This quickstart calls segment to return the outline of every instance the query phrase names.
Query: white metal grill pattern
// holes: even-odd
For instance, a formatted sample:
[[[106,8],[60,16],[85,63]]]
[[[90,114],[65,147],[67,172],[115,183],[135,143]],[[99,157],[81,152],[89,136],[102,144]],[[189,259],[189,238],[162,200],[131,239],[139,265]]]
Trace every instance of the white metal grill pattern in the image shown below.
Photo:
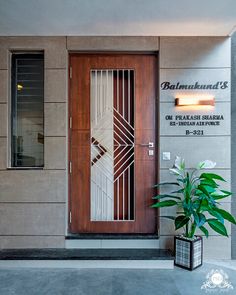
[[[117,70],[92,70],[91,73],[91,221],[125,221],[134,219],[134,70],[129,70],[119,69]]]

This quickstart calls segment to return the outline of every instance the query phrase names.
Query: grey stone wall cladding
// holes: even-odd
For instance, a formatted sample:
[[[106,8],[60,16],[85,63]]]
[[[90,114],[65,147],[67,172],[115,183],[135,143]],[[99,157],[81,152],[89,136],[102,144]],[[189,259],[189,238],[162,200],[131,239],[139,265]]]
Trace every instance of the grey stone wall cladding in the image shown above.
[[[185,82],[208,78],[213,81],[217,79],[230,80],[230,42],[229,38],[213,37],[82,37],[0,37],[0,183],[0,212],[4,210],[4,214],[0,214],[0,248],[60,247],[65,247],[67,188],[66,170],[67,138],[67,75],[68,51],[156,51],[160,50],[160,80],[165,79],[175,80],[180,79]],[[7,170],[7,112],[9,97],[9,54],[10,50],[44,50],[45,54],[45,169],[38,171],[26,171]],[[160,157],[163,151],[171,151],[171,161],[164,162],[160,158],[160,179],[169,180],[168,169],[177,153],[186,156],[191,149],[191,158],[186,158],[190,166],[205,156],[218,162],[218,170],[230,180],[230,92],[225,90],[224,94],[215,91],[216,109],[222,109],[227,118],[221,128],[216,133],[210,129],[210,137],[189,138],[170,132],[162,119],[160,123]],[[230,258],[230,239],[226,239],[214,234],[208,241],[204,241],[207,256],[219,255],[221,245],[224,245],[225,251],[220,254],[220,258]],[[161,220],[160,239],[160,247],[171,247],[174,233],[173,226]],[[168,105],[174,115],[173,100],[176,93],[169,91],[160,93],[160,110],[166,111]],[[198,145],[198,152],[193,152],[193,146]],[[224,205],[228,208],[232,204],[228,203]]]
[[[0,248],[31,248],[64,247],[65,243],[66,211],[66,128],[67,108],[66,104],[67,100],[67,61],[68,57],[66,47],[66,37],[0,37],[0,121],[0,225]],[[7,109],[9,100],[10,78],[10,52],[18,50],[43,50],[45,57],[45,137],[45,166],[43,170],[7,170],[7,131],[8,127],[7,116]]]
[[[166,181],[172,179],[167,170],[172,164],[176,155],[184,157],[187,163],[187,167],[193,167],[199,161],[207,159],[214,160],[217,164],[215,172],[224,175],[229,182],[226,187],[230,189],[230,182],[231,160],[230,151],[231,147],[230,110],[230,88],[223,91],[216,90],[209,93],[215,96],[216,104],[213,112],[215,114],[219,112],[224,115],[224,121],[218,128],[212,127],[204,127],[205,136],[197,137],[186,137],[182,131],[188,128],[176,127],[170,127],[168,122],[164,119],[165,114],[173,115],[185,113],[183,111],[179,112],[174,106],[174,98],[183,93],[181,90],[160,90],[160,110],[164,110],[160,115],[160,177],[161,181]],[[192,84],[199,81],[203,84],[220,81],[230,81],[231,62],[230,59],[230,38],[212,37],[160,37],[160,84],[164,81],[170,81],[173,83]],[[218,235],[211,230],[209,239],[204,239],[204,253],[205,257],[214,258],[231,258],[231,238],[225,238]],[[161,217],[160,224],[160,247],[173,247],[174,225],[170,222]],[[162,161],[162,153],[166,151],[171,153],[171,161]],[[231,206],[230,199],[222,205],[230,211]],[[161,215],[165,215],[173,209],[161,209]],[[183,94],[190,95],[194,92],[186,90]],[[226,224],[227,227],[230,235],[231,231],[230,224]],[[208,91],[203,91],[200,93],[208,93]],[[195,94],[200,94],[196,90]]]

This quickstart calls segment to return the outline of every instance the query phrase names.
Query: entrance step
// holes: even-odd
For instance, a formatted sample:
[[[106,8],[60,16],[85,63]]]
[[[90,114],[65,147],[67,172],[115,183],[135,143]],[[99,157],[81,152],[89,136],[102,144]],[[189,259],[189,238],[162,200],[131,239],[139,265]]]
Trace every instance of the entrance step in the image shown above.
[[[0,250],[0,267],[22,267],[69,268],[141,268],[154,269],[158,268],[165,269],[173,269],[173,258],[172,254],[169,250],[161,249],[19,249],[15,250]]]
[[[154,235],[148,234],[145,235],[141,234],[71,234],[66,237],[65,246],[67,249],[71,249],[75,248],[80,249],[90,249],[97,248],[95,249],[102,248],[106,249],[113,248],[118,248],[118,249],[122,248],[129,249],[136,248],[145,249],[149,248],[154,249],[159,249],[159,240],[158,235]]]
[[[159,239],[73,239],[67,240],[66,238],[65,244],[65,248],[70,249],[107,249],[111,248],[116,249],[114,248],[133,249],[131,248],[143,249],[147,248],[148,249],[158,249],[159,247]]]

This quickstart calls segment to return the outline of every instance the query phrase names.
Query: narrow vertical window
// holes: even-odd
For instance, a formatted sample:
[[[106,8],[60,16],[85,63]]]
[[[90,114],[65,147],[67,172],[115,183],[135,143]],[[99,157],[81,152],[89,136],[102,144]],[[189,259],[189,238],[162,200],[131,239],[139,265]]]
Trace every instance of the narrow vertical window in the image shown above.
[[[44,163],[44,57],[42,53],[14,53],[12,56],[12,82],[11,119],[11,167],[43,167]]]

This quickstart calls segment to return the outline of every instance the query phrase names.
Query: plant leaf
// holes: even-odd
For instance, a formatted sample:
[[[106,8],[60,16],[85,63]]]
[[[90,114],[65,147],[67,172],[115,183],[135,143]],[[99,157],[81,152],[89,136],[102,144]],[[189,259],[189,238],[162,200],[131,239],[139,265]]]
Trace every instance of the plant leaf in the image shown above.
[[[215,167],[216,165],[216,163],[212,161],[208,160],[206,160],[201,162],[197,165],[197,169],[211,169]]]
[[[205,184],[200,184],[197,188],[198,195],[200,195],[199,192],[199,190],[204,194],[207,196],[211,195],[210,194],[215,192],[215,188]]]
[[[202,173],[199,178],[215,179],[220,180],[226,182],[225,179],[223,179],[220,175],[212,173]]]
[[[176,168],[171,168],[169,169],[170,173],[171,173],[175,175],[181,175],[181,172]]]
[[[220,187],[219,186],[214,180],[208,179],[203,179],[202,181],[201,179],[200,185],[208,186],[214,188]]]
[[[202,212],[212,210],[210,209],[212,208],[207,205],[202,205],[201,204],[200,209]]]
[[[193,210],[194,221],[196,224],[197,225],[198,225],[200,220],[199,221],[199,217],[198,214],[194,211]]]
[[[206,222],[206,218],[204,214],[200,213],[198,213],[199,218],[199,222],[198,227],[200,227]]]
[[[232,195],[232,192],[223,190],[220,191],[224,193],[224,194],[229,196]]]
[[[207,186],[200,185],[196,188],[201,191],[206,195],[208,196],[209,195],[209,191],[207,190]]]
[[[223,224],[216,219],[208,219],[207,221],[210,227],[215,231],[220,234],[224,236],[227,236],[228,238],[228,234],[226,229],[224,225],[225,224]]]
[[[159,202],[158,202],[154,204],[150,207],[155,208],[167,207],[177,205],[177,202],[173,200],[167,200]]]
[[[175,228],[176,230],[182,227],[189,222],[190,218],[185,216],[186,215],[182,215],[178,216],[175,220]]]
[[[208,230],[203,226],[200,226],[199,229],[204,233],[207,238],[208,238],[209,234]]]
[[[164,185],[175,185],[180,186],[180,184],[176,182],[162,182],[164,183],[160,183],[153,186],[156,187],[158,187]]]
[[[216,200],[222,199],[230,196],[231,194],[232,196],[232,193],[227,191],[221,190],[216,190],[216,191],[211,193],[211,196]]]
[[[218,212],[223,218],[234,224],[236,224],[236,222],[235,217],[228,212],[224,210],[219,208],[215,208],[214,210]]]
[[[167,198],[172,198],[176,199],[181,200],[181,198],[177,196],[165,194],[161,195],[162,194],[152,197],[152,199],[157,199],[157,200],[165,198],[169,197]]]
[[[194,220],[195,224],[199,227],[203,225],[206,221],[205,215],[201,213],[199,213],[193,212]]]
[[[176,156],[175,163],[174,162],[174,167],[175,167],[180,170],[184,170],[185,168],[185,163],[184,159],[180,158],[182,157]]]
[[[222,195],[224,194],[219,195],[215,194],[211,194],[211,196],[215,199],[213,200],[218,200],[229,197],[228,195]]]
[[[215,208],[212,210],[213,209],[207,211],[211,214],[211,215],[215,217],[223,224],[224,224],[224,220],[223,216],[218,212],[213,210],[215,210]]]

